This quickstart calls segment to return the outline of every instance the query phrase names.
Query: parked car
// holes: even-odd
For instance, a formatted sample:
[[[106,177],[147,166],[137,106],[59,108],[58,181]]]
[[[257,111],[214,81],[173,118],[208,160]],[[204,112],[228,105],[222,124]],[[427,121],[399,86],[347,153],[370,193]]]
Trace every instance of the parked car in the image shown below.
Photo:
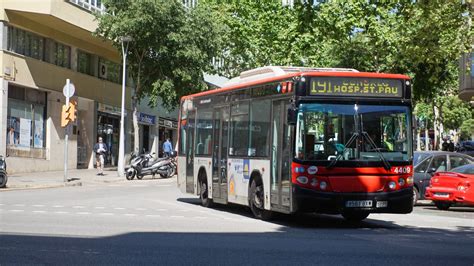
[[[430,151],[414,152],[414,158],[419,157],[418,161],[414,168],[414,177],[413,200],[414,205],[419,200],[425,199],[425,191],[428,186],[433,175],[438,172],[444,172],[463,165],[474,163],[474,158],[467,155],[454,152]]]
[[[460,153],[466,154],[472,156],[474,156],[474,141],[463,141],[459,143],[460,144],[456,146],[456,151]]]
[[[426,189],[425,198],[432,200],[438,209],[443,210],[447,210],[454,204],[458,204],[474,206],[474,164],[468,164],[453,169],[449,172],[440,172],[435,174],[431,180],[430,186]]]

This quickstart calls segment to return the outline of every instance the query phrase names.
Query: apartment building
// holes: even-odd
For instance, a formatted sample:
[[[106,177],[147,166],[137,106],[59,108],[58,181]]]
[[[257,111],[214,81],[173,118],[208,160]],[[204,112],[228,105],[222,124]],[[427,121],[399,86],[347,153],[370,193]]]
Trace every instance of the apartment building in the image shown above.
[[[118,158],[122,75],[121,54],[111,44],[91,35],[98,25],[92,12],[105,12],[100,0],[2,0],[0,4],[0,63],[1,67],[0,86],[0,154],[10,156],[7,160],[9,173],[59,170],[63,169],[65,152],[64,147],[65,129],[60,126],[60,114],[65,98],[62,92],[67,78],[75,85],[75,95],[71,99],[77,102],[77,119],[71,128],[68,146],[68,168],[93,168],[95,159],[92,148],[98,136],[102,136],[111,151],[105,160],[108,165],[116,165]],[[168,112],[161,107],[140,112],[138,120],[141,128],[140,147],[149,150],[159,151],[159,141],[167,136],[176,139],[176,125],[177,112]],[[125,99],[126,113],[125,129],[126,133],[126,154],[130,151],[133,138],[131,120],[131,89],[127,86]]]

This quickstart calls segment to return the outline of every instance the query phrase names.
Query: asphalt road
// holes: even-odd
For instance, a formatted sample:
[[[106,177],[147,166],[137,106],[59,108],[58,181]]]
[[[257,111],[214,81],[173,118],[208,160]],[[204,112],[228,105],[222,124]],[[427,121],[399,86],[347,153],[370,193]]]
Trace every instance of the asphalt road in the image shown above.
[[[284,265],[319,264],[328,265],[474,265],[474,208],[454,208],[449,211],[440,211],[429,205],[416,207],[413,213],[408,215],[374,214],[360,224],[348,223],[339,216],[317,215],[278,216],[272,223],[253,219],[246,208],[238,206],[221,206],[211,209],[201,207],[194,196],[182,194],[177,190],[174,179],[166,180],[144,180],[92,186],[0,192],[0,265],[19,264],[54,264],[69,265],[108,264],[118,265],[122,264],[223,265],[263,264]]]

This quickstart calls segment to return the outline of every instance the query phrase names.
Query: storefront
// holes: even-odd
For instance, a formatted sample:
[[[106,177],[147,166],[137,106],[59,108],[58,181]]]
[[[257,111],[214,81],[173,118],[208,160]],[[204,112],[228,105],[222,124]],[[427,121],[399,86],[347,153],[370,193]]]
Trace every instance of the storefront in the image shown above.
[[[118,161],[119,140],[120,132],[120,108],[100,103],[98,103],[97,112],[97,138],[102,136],[103,142],[107,145],[108,151],[105,160],[105,166],[116,166]]]
[[[175,147],[177,138],[177,121],[164,118],[159,118],[158,127],[159,125],[159,138],[158,136],[159,142],[159,156],[162,157],[163,155],[163,151],[162,149],[164,141],[168,138],[169,138],[173,145],[173,147]]]
[[[156,116],[151,115],[140,112],[138,114],[138,121],[140,128],[139,132],[141,132],[139,149],[141,151],[145,150],[147,152],[156,152],[154,148],[153,149],[154,138],[156,130],[155,126],[156,124]]]
[[[10,84],[8,88],[7,132],[6,139],[7,155],[14,157],[22,157],[42,159],[46,159],[45,144],[45,125],[47,93],[40,90],[16,86]]]

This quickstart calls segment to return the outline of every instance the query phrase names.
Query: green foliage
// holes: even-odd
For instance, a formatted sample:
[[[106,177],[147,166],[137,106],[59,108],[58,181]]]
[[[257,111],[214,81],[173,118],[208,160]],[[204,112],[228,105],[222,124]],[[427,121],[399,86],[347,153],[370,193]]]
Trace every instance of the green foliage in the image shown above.
[[[469,119],[464,121],[463,122],[460,128],[460,135],[462,139],[471,139],[472,136],[474,131],[474,118]]]
[[[443,98],[445,99],[444,103],[442,107],[443,121],[444,127],[447,129],[458,130],[462,126],[464,122],[470,119],[474,119],[474,111],[468,103],[462,101],[456,96],[450,96]]]
[[[203,79],[203,71],[212,73],[214,70],[211,64],[212,59],[221,48],[220,38],[222,29],[212,18],[212,11],[204,6],[188,10],[177,0],[107,0],[103,2],[108,10],[106,14],[98,14],[97,18],[99,23],[96,34],[112,42],[121,51],[120,36],[130,36],[134,40],[129,43],[127,60],[128,68],[133,79],[136,93],[139,99],[145,96],[149,97],[151,106],[155,106],[159,97],[161,97],[167,108],[174,108],[181,96],[207,89]]]

